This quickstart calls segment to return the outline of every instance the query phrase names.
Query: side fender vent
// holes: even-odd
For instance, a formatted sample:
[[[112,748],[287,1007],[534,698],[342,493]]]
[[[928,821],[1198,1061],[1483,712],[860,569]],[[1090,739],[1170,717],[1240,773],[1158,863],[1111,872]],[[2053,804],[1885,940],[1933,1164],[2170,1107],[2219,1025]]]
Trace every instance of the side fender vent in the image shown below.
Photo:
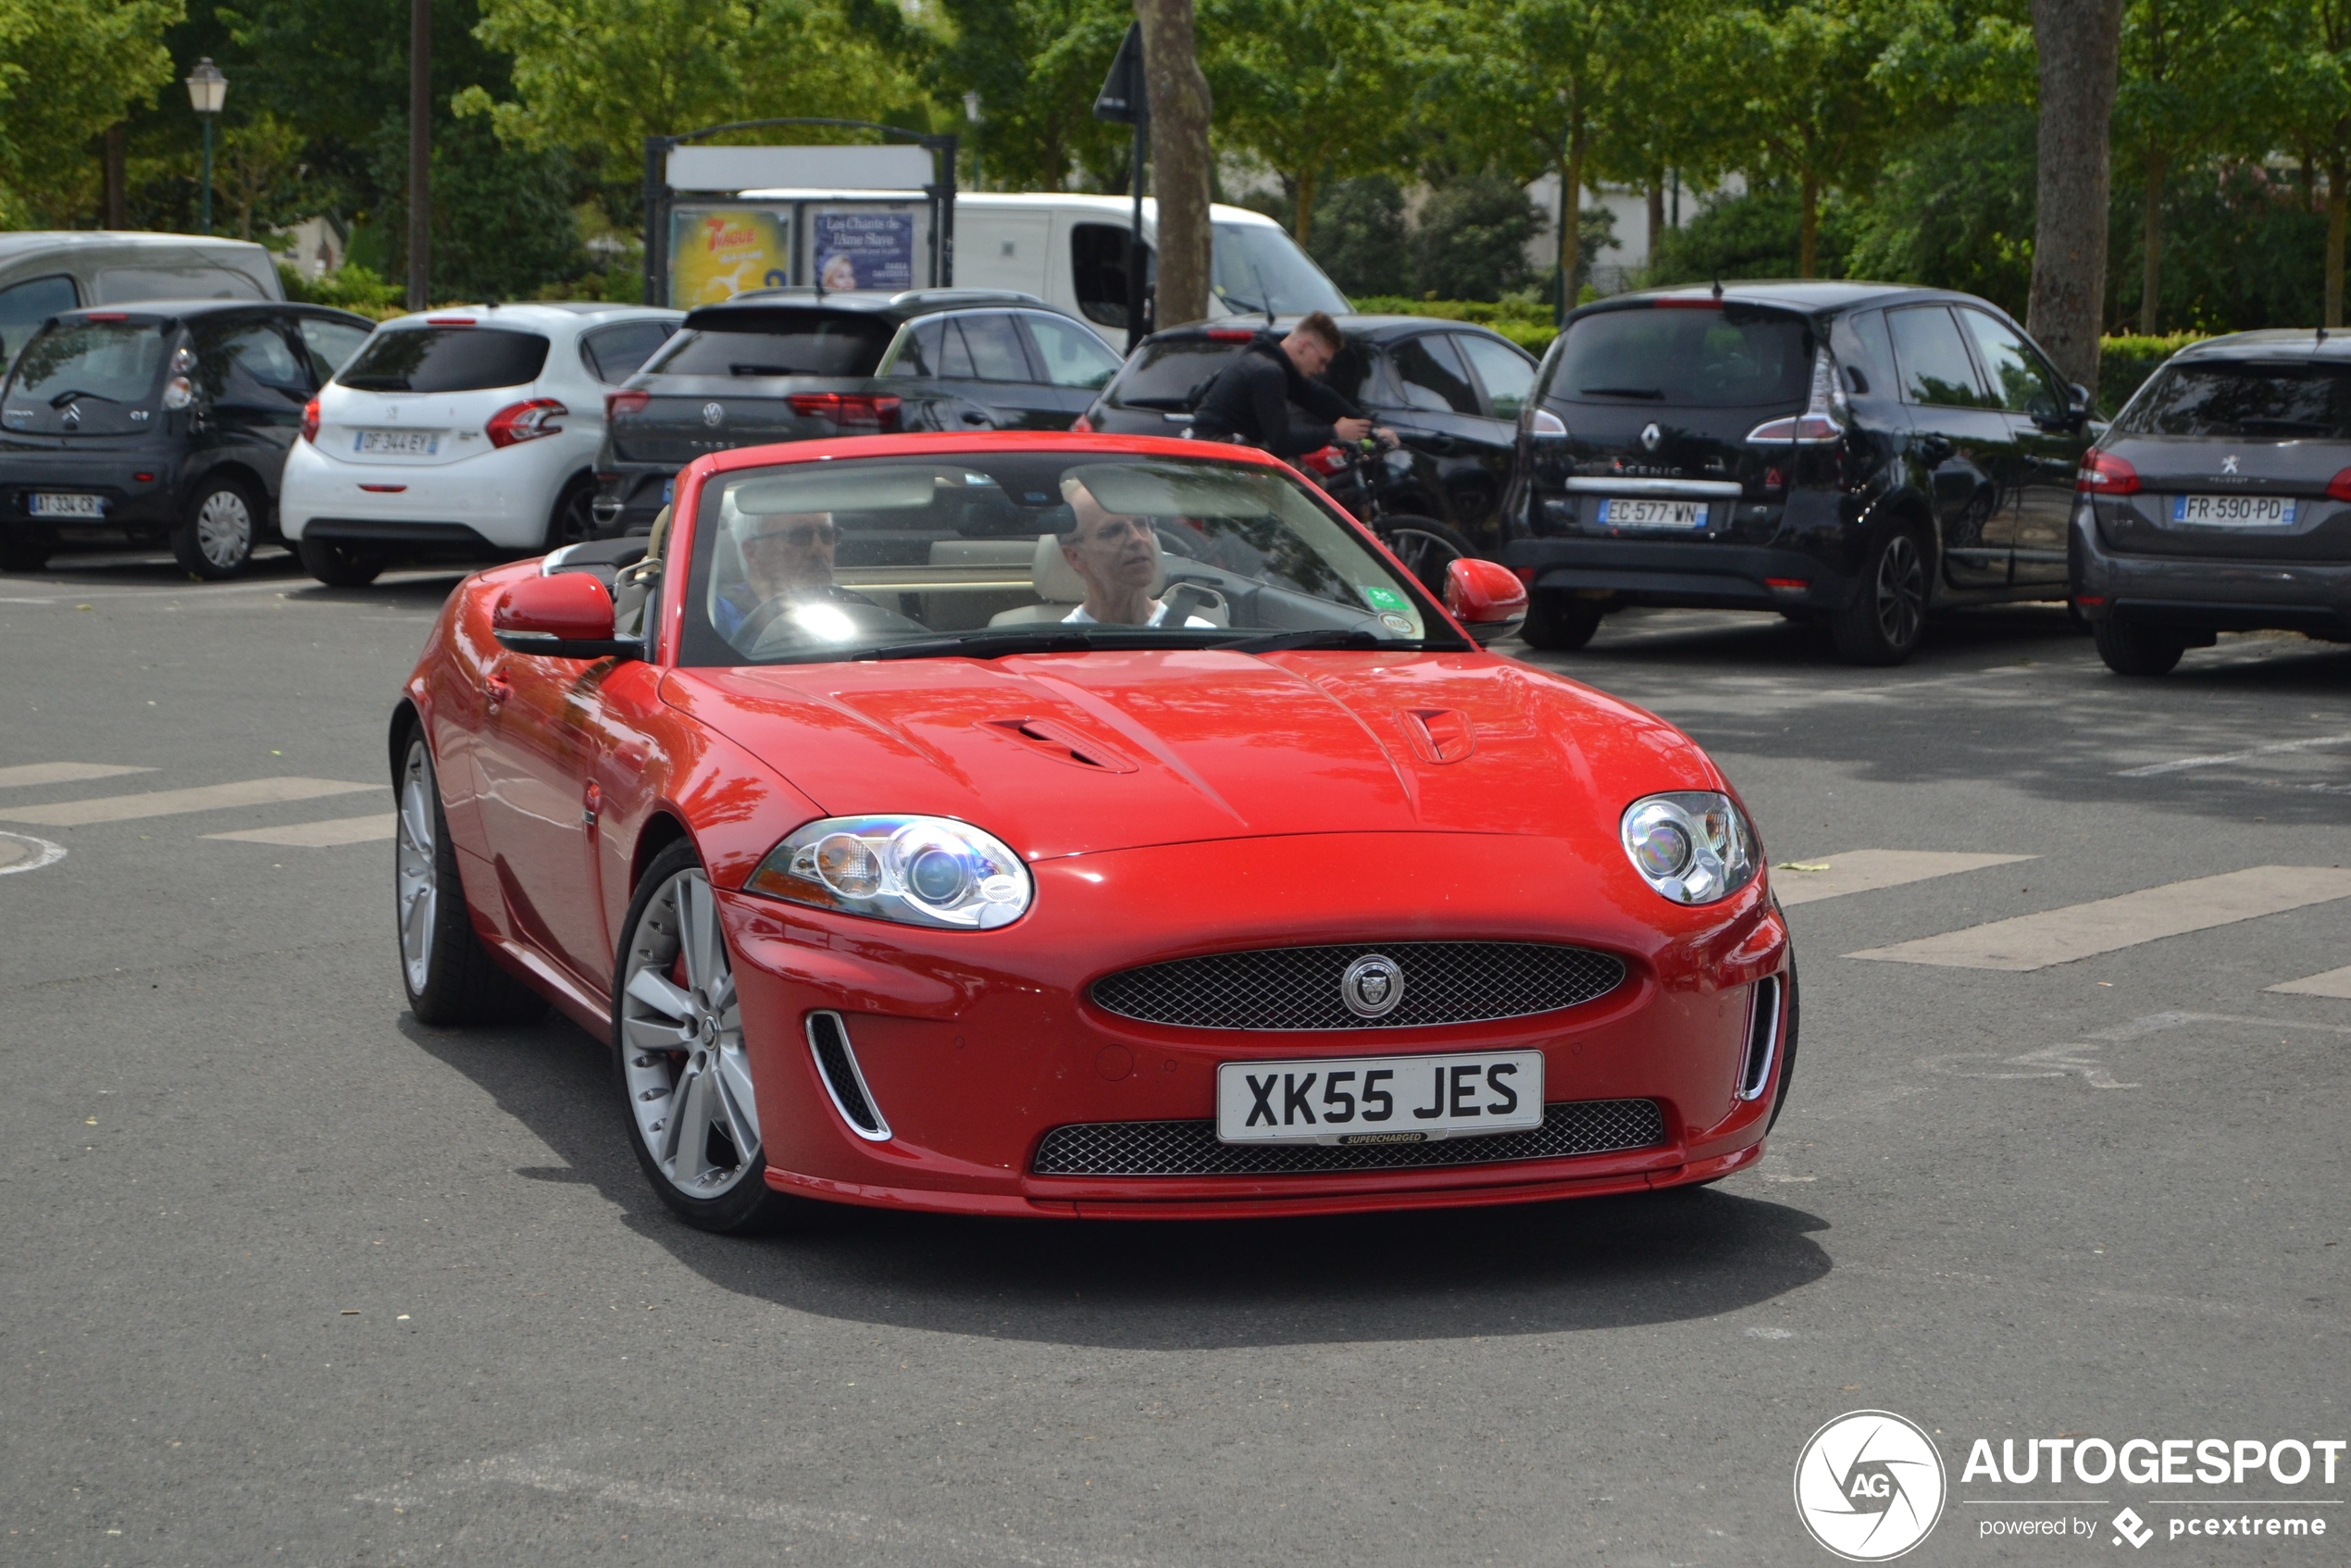
[[[836,1107],[853,1133],[864,1140],[887,1141],[892,1135],[864,1079],[840,1014],[829,1011],[811,1013],[807,1018],[806,1030],[816,1068]]]
[[[1757,982],[1753,987],[1748,1039],[1736,1093],[1741,1101],[1751,1101],[1760,1097],[1768,1087],[1777,1053],[1781,1025],[1782,980],[1776,976]]]

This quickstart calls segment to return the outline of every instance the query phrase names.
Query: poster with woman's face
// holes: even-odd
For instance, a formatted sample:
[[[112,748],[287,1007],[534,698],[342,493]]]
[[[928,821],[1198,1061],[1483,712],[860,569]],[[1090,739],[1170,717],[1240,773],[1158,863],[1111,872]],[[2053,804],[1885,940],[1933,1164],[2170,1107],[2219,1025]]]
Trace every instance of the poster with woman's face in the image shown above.
[[[821,285],[827,289],[907,290],[917,286],[914,267],[914,215],[910,211],[824,211],[812,217],[812,248]]]

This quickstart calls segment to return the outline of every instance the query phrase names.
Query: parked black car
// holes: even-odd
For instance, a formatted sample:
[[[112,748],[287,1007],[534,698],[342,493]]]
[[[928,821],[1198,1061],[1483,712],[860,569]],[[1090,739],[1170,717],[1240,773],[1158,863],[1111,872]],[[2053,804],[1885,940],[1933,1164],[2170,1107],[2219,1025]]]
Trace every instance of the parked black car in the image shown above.
[[[2317,331],[2268,330],[2236,334],[2192,345],[2161,367],[2121,412],[2083,464],[2071,540],[2072,591],[2093,625],[2102,658],[2118,674],[2147,677],[2171,671],[2187,648],[2210,646],[2220,630],[2295,629],[2325,641],[2351,641],[2351,340]]]
[[[1489,554],[1499,545],[1499,505],[1511,476],[1518,417],[1535,377],[1535,359],[1506,339],[1480,326],[1425,317],[1346,315],[1335,317],[1348,342],[1322,378],[1399,435],[1402,447],[1381,470],[1379,502],[1387,512],[1434,517],[1462,536],[1464,548]],[[1229,320],[1169,329],[1147,339],[1085,415],[1088,428],[1107,434],[1181,435],[1189,431],[1192,411],[1213,377],[1241,352],[1259,324]],[[1298,317],[1275,317],[1270,330],[1286,334]]]
[[[893,293],[788,288],[754,291],[690,313],[678,335],[607,401],[607,429],[592,513],[604,534],[646,532],[667,500],[675,472],[708,452],[774,442],[904,430],[1066,429],[1119,367],[1118,355],[1086,322],[1026,294],[1010,292],[937,290]]]
[[[224,578],[243,570],[255,546],[277,540],[276,506],[285,454],[299,433],[304,405],[373,330],[366,317],[320,306],[244,301],[152,302],[65,311],[45,320],[26,344],[0,389],[0,567],[31,571],[66,542],[168,542],[181,566],[199,578]]]
[[[1614,605],[1672,605],[1766,610],[1828,622],[1840,655],[1858,664],[1896,664],[1917,647],[1928,611],[1948,605],[2069,597],[2066,538],[2078,462],[2096,432],[2090,392],[2066,383],[2015,322],[1988,303],[1956,292],[1856,282],[1755,282],[1618,296],[1574,311],[1545,359],[1524,417],[1501,558],[1531,581],[1526,641],[1547,650],[1581,647]]]

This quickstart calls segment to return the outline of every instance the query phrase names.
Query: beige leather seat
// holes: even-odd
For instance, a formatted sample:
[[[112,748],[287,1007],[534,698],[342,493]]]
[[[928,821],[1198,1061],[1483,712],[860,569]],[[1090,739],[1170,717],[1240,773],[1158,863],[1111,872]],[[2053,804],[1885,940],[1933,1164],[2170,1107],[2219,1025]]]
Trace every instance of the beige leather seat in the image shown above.
[[[990,618],[990,626],[1061,621],[1087,598],[1087,586],[1064,556],[1056,535],[1050,532],[1039,535],[1031,561],[1031,585],[1041,603],[999,613]],[[1165,587],[1165,565],[1163,557],[1150,588],[1150,594],[1156,599]]]

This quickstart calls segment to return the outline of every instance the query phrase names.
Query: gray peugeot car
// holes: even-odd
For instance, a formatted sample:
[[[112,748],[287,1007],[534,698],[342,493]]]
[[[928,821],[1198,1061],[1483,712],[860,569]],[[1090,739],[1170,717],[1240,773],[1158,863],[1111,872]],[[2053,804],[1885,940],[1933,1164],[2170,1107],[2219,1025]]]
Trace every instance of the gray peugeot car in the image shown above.
[[[2351,339],[2308,330],[2262,330],[2213,339],[2184,349],[2149,378],[2083,460],[2069,543],[2073,599],[2093,624],[2102,659],[2118,674],[2152,677],[2172,670],[2188,648],[2211,646],[2221,630],[2295,629],[2328,641],[2351,641]]]

